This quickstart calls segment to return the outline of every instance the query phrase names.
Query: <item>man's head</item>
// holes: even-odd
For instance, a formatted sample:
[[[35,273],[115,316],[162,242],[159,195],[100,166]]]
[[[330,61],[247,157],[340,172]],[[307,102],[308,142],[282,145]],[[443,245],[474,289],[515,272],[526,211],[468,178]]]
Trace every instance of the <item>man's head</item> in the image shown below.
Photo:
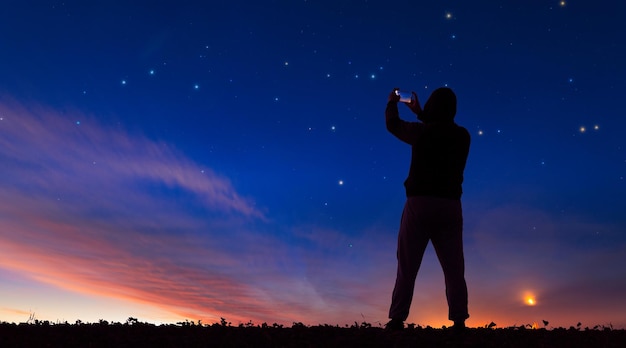
[[[456,113],[457,101],[456,96],[450,88],[443,87],[434,90],[428,99],[425,105],[422,113],[419,117],[420,120],[426,123],[441,122],[453,122]]]

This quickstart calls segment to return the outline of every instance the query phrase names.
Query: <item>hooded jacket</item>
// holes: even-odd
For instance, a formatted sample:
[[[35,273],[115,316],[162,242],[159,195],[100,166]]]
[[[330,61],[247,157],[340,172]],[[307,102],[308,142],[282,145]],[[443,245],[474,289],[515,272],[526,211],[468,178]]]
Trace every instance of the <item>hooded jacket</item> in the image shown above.
[[[460,199],[462,192],[463,175],[470,146],[470,136],[468,131],[454,122],[454,118],[456,114],[456,96],[450,88],[439,88],[433,92],[427,101],[422,112],[417,118],[422,122],[408,122],[400,119],[396,101],[388,102],[385,113],[387,130],[402,141],[412,146],[412,154],[409,174],[404,183],[407,196],[430,196],[454,199]]]

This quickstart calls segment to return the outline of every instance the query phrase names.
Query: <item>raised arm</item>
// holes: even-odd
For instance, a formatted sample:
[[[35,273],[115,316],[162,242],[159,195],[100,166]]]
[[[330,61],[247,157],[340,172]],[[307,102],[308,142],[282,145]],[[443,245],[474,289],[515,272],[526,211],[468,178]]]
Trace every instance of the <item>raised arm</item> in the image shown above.
[[[385,111],[386,125],[387,130],[405,143],[412,145],[415,141],[423,124],[418,122],[408,122],[400,119],[397,104],[400,98],[395,93],[395,89],[389,94],[387,106]]]

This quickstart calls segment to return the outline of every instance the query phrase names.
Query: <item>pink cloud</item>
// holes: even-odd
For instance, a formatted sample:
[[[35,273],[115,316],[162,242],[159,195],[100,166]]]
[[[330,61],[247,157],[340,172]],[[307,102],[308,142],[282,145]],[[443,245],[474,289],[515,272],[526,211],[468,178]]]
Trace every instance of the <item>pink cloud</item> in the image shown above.
[[[227,179],[208,168],[201,167],[169,145],[98,123],[96,118],[73,111],[62,113],[41,106],[29,107],[13,102],[0,104],[1,121],[0,154],[5,167],[5,177],[0,186],[0,266],[34,280],[73,292],[148,304],[169,311],[173,317],[217,322],[222,315],[231,321],[333,323],[352,323],[366,307],[378,318],[384,319],[386,308],[377,311],[379,301],[368,278],[380,252],[367,238],[351,239],[339,231],[315,228],[311,234],[296,233],[287,241],[278,231],[286,228],[270,224],[265,214],[251,199],[242,197]],[[184,200],[171,199],[183,195]]]
[[[240,265],[237,257],[230,255],[224,238],[209,238],[214,234],[224,234],[232,228],[245,229],[246,224],[267,219],[250,199],[240,196],[227,179],[208,168],[203,168],[165,144],[98,124],[96,118],[73,112],[71,116],[42,107],[29,107],[11,102],[0,104],[0,133],[0,157],[3,161],[5,175],[0,186],[0,247],[2,255],[0,266],[45,283],[73,291],[143,302],[166,307],[175,312],[194,314],[199,317],[219,318],[220,313],[232,313],[246,320],[268,315],[267,304],[259,302],[254,285],[245,284],[235,272]],[[168,199],[168,190],[176,190],[192,200],[191,205],[206,212],[211,219],[195,216]],[[76,124],[75,119],[82,119],[81,124]],[[210,245],[212,239],[221,242]]]
[[[144,205],[143,199],[154,199],[140,190],[143,185],[161,185],[173,189],[180,189],[190,193],[208,209],[255,218],[264,218],[264,214],[256,208],[253,202],[240,196],[227,179],[208,168],[203,168],[186,157],[167,144],[156,142],[139,135],[132,135],[115,128],[98,124],[95,117],[73,112],[71,118],[61,113],[41,107],[28,108],[16,103],[0,104],[0,113],[4,116],[0,126],[4,135],[0,140],[0,154],[8,167],[8,177],[18,189],[46,198],[84,197],[86,192],[90,194],[89,198],[103,204],[114,204],[121,195],[134,194],[139,204]],[[75,123],[76,118],[83,120],[80,124]]]

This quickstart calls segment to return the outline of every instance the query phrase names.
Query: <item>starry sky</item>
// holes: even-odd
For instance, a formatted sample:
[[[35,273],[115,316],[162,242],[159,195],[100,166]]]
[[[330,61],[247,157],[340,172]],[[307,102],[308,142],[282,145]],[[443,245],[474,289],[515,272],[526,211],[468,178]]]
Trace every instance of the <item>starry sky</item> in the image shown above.
[[[467,128],[473,138],[464,181],[465,253],[471,327],[495,322],[499,327],[548,322],[550,327],[609,325],[626,328],[626,137],[625,3],[621,1],[384,1],[380,0],[156,1],[60,1],[8,0],[0,13],[0,321],[23,322],[32,316],[42,321],[124,321],[129,317],[153,323],[174,323],[186,320],[214,323],[223,317],[234,324],[251,322],[345,325],[360,322],[385,324],[395,277],[395,245],[404,197],[403,182],[408,172],[411,149],[386,131],[384,117],[387,96],[394,87],[417,93],[422,104],[436,87],[449,86],[458,96],[457,123]],[[430,246],[418,276],[409,322],[434,326],[449,325],[442,272]],[[400,104],[400,117],[415,120],[409,109]]]

